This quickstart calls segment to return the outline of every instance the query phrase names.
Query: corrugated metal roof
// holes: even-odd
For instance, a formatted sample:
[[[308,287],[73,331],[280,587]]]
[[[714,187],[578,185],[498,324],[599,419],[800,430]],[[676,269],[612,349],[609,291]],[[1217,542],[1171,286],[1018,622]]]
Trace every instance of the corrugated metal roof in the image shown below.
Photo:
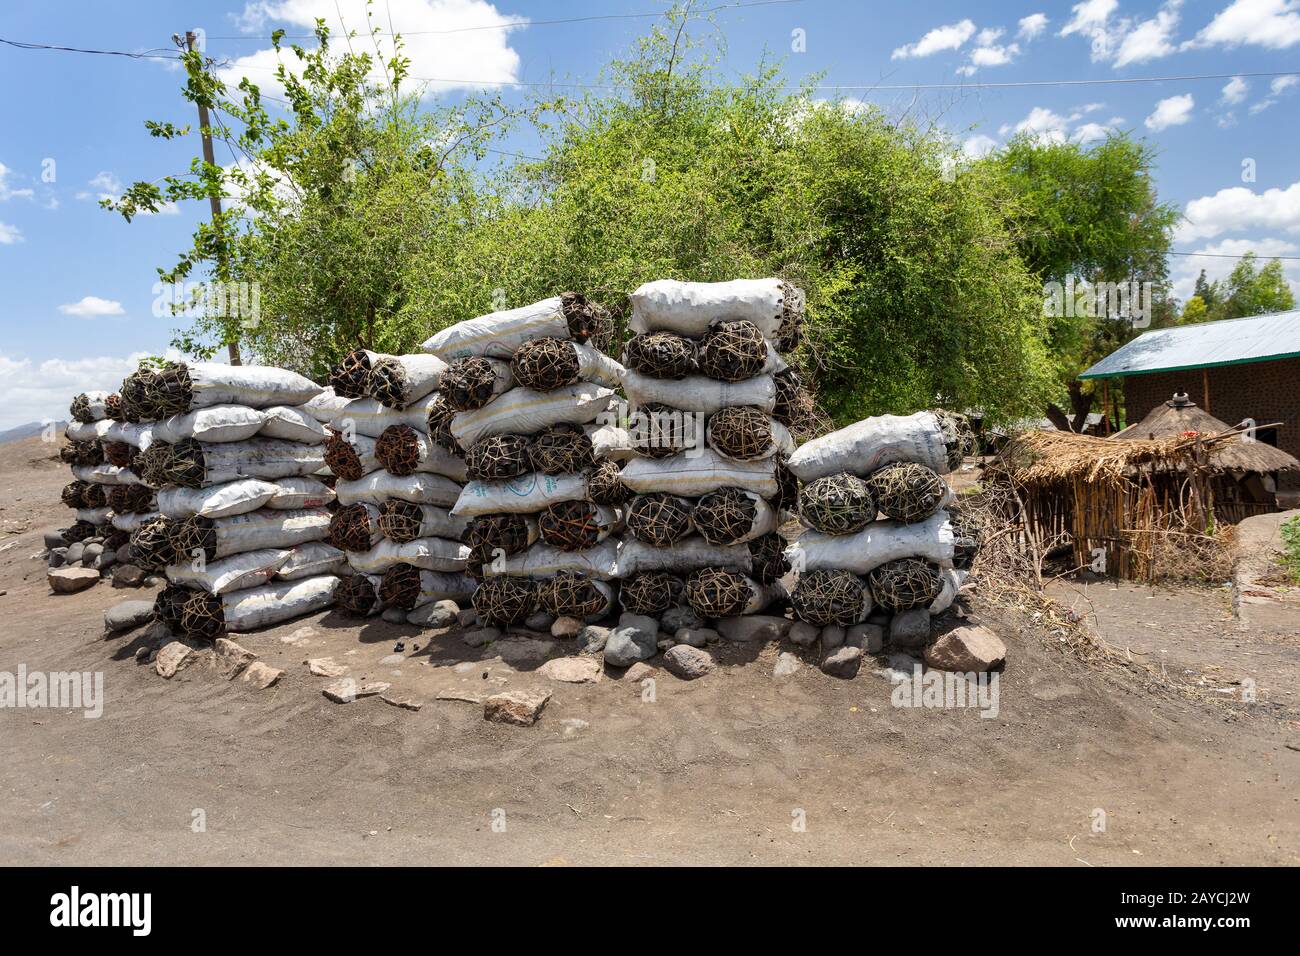
[[[1079,376],[1083,379],[1126,376],[1161,371],[1172,371],[1247,363],[1300,355],[1300,310],[1252,317],[1220,321],[1148,331],[1101,360]]]

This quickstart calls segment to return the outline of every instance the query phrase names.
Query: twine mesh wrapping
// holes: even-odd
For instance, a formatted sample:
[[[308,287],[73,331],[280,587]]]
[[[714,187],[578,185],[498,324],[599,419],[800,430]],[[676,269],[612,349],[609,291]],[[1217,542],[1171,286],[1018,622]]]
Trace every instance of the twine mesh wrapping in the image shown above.
[[[91,413],[89,399],[85,392],[77,395],[72,399],[69,411],[71,416],[75,421],[86,424],[93,423],[95,419]]]
[[[626,524],[628,531],[638,539],[656,547],[668,547],[689,536],[693,528],[691,516],[692,507],[690,501],[665,493],[649,493],[636,496],[632,500],[627,513]]]
[[[988,530],[987,519],[974,511],[957,506],[949,506],[948,510],[951,524],[954,530],[955,544],[953,564],[960,569],[967,569],[973,564],[981,549]]]
[[[389,499],[380,504],[377,523],[380,533],[390,540],[400,543],[408,542],[418,538],[423,520],[423,513],[419,505],[399,499]],[[331,531],[333,526],[333,517],[331,523]]]
[[[728,382],[737,382],[754,377],[762,371],[767,362],[768,348],[766,340],[756,325],[746,320],[716,322],[701,339],[698,350],[698,369],[706,376]]]
[[[592,547],[598,543],[602,529],[600,516],[592,502],[583,500],[569,500],[549,505],[538,514],[539,537],[547,544],[564,551],[579,551]]]
[[[454,362],[444,373],[440,382],[440,392],[454,411],[469,411],[481,408],[494,397],[498,374],[491,362],[483,357],[474,356]]]
[[[114,529],[112,533],[105,538],[104,545],[104,550],[116,552],[129,543],[130,537],[130,533],[120,530]]]
[[[371,368],[370,358],[366,350],[357,349],[346,354],[330,372],[328,378],[328,384],[332,386],[336,395],[343,398],[352,399],[367,397]]]
[[[119,467],[128,468],[137,450],[127,442],[103,442],[104,459],[110,464]]]
[[[694,438],[687,424],[689,414],[661,403],[649,402],[639,406],[629,418],[628,431],[631,445],[638,454],[653,459],[665,458],[685,450]]]
[[[224,629],[224,606],[221,598],[203,591],[191,592],[191,596],[182,607],[180,618],[180,630],[188,637],[199,639],[214,640]]]
[[[573,474],[584,471],[595,463],[594,448],[590,438],[580,426],[567,423],[559,423],[545,428],[533,438],[529,450],[529,459],[533,470],[549,475]]]
[[[770,418],[763,410],[755,406],[730,406],[721,409],[709,418],[708,430],[710,443],[720,453],[730,458],[740,460],[753,460],[762,457],[772,449],[773,437]]]
[[[421,592],[421,576],[420,569],[408,563],[400,562],[384,570],[378,590],[379,597],[386,607],[397,607],[407,611],[414,609]]]
[[[462,537],[463,543],[467,545],[480,562],[490,560],[494,551],[498,550],[507,556],[521,553],[530,545],[530,530],[525,515],[513,513],[499,513],[478,516],[470,520]]]
[[[157,570],[175,562],[177,555],[174,545],[173,532],[176,522],[161,516],[141,525],[131,536],[131,547],[133,563],[147,570]]]
[[[507,433],[488,436],[474,443],[465,455],[468,476],[474,480],[488,480],[507,479],[524,474],[530,467],[530,439],[525,436]]]
[[[104,454],[102,444],[96,440],[73,440],[60,451],[60,458],[67,463],[84,466],[95,466],[104,462]]]
[[[825,534],[842,535],[858,531],[874,520],[878,509],[871,489],[864,479],[844,472],[817,479],[803,487],[798,498],[799,516],[806,525]]]
[[[403,423],[386,427],[375,442],[374,455],[377,461],[391,474],[401,477],[413,474],[418,468],[420,461],[420,441],[418,433],[410,426]]]
[[[628,341],[624,348],[622,363],[638,372],[657,379],[680,379],[697,371],[697,347],[695,342],[689,338],[668,332],[659,331],[638,334]]]
[[[410,386],[405,367],[398,358],[387,357],[373,362],[366,386],[370,395],[381,404],[387,407],[400,410],[406,408],[408,390]]]
[[[781,352],[793,352],[801,342],[805,305],[805,294],[800,288],[782,282],[782,320],[777,332],[776,349]]]
[[[766,584],[775,582],[792,569],[785,555],[786,541],[778,532],[769,532],[747,543],[751,554],[752,568],[751,576],[755,581]]]
[[[755,501],[738,488],[728,487],[719,489],[700,498],[696,503],[692,516],[695,527],[707,542],[716,545],[726,545],[734,543],[750,532],[757,515],[757,506]]]
[[[362,461],[352,444],[348,442],[341,432],[331,428],[325,443],[324,454],[324,463],[333,471],[334,475],[348,481],[354,481],[363,477],[365,473]]]
[[[798,479],[786,464],[787,456],[782,455],[775,460],[773,475],[777,484],[777,493],[769,501],[773,509],[777,511],[791,511],[797,507],[799,488]]]
[[[571,342],[551,337],[543,337],[525,343],[517,348],[511,360],[511,367],[516,383],[531,388],[542,391],[552,390],[578,381],[580,365],[577,353]]]
[[[630,612],[640,614],[658,614],[681,603],[685,587],[683,580],[679,577],[666,572],[652,571],[635,575],[621,583],[619,593],[619,600],[624,609]]]
[[[121,422],[125,421],[125,412],[123,400],[120,393],[111,393],[105,400],[105,411],[108,418],[114,421]]]
[[[178,414],[182,414],[190,410],[193,394],[193,389],[188,367],[182,363],[169,363],[150,377],[142,380],[145,394],[144,404],[150,413],[148,417],[155,420]]]
[[[107,502],[106,491],[105,486],[97,483],[88,483],[82,494],[83,507],[91,509],[96,509],[104,507]]]
[[[608,323],[608,317],[605,310],[600,305],[590,302],[580,293],[569,291],[561,294],[562,303],[561,307],[571,336],[576,340],[584,343],[590,338],[601,335]]]
[[[938,566],[919,558],[904,558],[881,565],[869,573],[870,584],[876,603],[885,609],[896,612],[930,605],[942,590],[942,577]]]
[[[118,485],[110,487],[106,497],[108,506],[112,508],[117,514],[142,513],[154,510],[154,490],[146,486],[137,485]]]
[[[154,442],[139,458],[140,477],[151,487],[160,488],[170,485],[191,488],[201,488],[205,478],[206,468],[202,445],[193,439],[185,439],[170,445],[164,442]]]
[[[80,542],[95,535],[97,528],[90,522],[78,519],[63,534],[64,540],[69,544]]]
[[[180,628],[183,608],[193,593],[190,589],[177,585],[167,585],[156,596],[153,609],[154,620],[173,630]]]
[[[326,539],[331,545],[340,550],[351,552],[362,552],[369,551],[373,542],[373,531],[368,510],[361,502],[341,507],[331,516]]]
[[[69,440],[69,442],[60,448],[58,454],[60,461],[66,464],[72,465],[77,464],[78,449],[77,444],[74,440]]]
[[[457,411],[452,407],[443,394],[439,393],[430,404],[427,419],[427,426],[430,439],[445,449],[461,457],[465,454],[451,430],[451,424]]]
[[[789,428],[801,429],[813,410],[811,396],[803,386],[798,373],[791,367],[774,374],[775,402],[772,416]]]
[[[62,503],[68,507],[75,509],[85,507],[83,499],[84,493],[88,486],[86,482],[79,480],[74,480],[63,487],[60,496]]]
[[[354,574],[340,578],[335,594],[335,605],[348,613],[364,617],[368,616],[379,600],[376,588],[365,574]]]
[[[191,560],[201,554],[207,560],[214,560],[217,552],[217,533],[213,519],[199,515],[192,515],[172,525],[172,541],[178,560]]]
[[[942,506],[948,494],[947,483],[931,469],[918,463],[907,462],[887,465],[872,473],[866,480],[881,513],[892,519],[906,523],[923,520],[935,514]]]
[[[151,385],[157,374],[154,369],[141,368],[124,379],[120,393],[122,400],[124,418],[129,422],[136,423],[143,421],[157,420],[160,416],[156,415],[151,402]]]
[[[936,409],[932,412],[936,417],[944,435],[947,452],[947,462],[950,470],[957,470],[962,464],[964,457],[974,454],[976,445],[975,435],[966,416],[941,409]]]
[[[692,573],[686,578],[685,595],[688,605],[702,617],[713,619],[738,615],[744,611],[752,595],[749,583],[744,575],[728,569],[706,568]]]
[[[621,480],[621,474],[618,464],[610,460],[604,460],[597,463],[587,474],[587,486],[588,498],[597,504],[616,505],[625,502],[631,494]]]
[[[861,622],[863,609],[867,606],[868,586],[861,578],[846,570],[817,570],[802,574],[790,597],[795,613],[801,620],[817,626],[838,625],[847,627]]]
[[[514,624],[522,621],[532,614],[536,605],[536,583],[530,579],[501,575],[484,578],[479,584],[472,598],[473,605],[483,623],[494,626]]]
[[[561,570],[554,575],[537,583],[536,598],[538,606],[553,615],[585,618],[601,614],[607,607],[606,595],[585,575],[573,570]]]

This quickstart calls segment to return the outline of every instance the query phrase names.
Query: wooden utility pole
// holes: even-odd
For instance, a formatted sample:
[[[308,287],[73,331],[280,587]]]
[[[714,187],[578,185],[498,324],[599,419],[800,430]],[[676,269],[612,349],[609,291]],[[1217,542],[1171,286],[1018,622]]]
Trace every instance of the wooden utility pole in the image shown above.
[[[216,166],[210,129],[209,114],[205,104],[199,100],[198,109],[204,161],[211,166]],[[228,264],[224,242],[220,242],[217,247],[219,271],[223,277],[224,282],[229,276]],[[230,365],[241,365],[242,361],[238,341],[234,339],[227,344]],[[222,214],[221,201],[219,195],[211,195],[209,199],[214,225],[220,221]],[[189,51],[194,52],[197,33],[188,30],[185,35],[186,46]],[[220,296],[220,301],[228,301],[229,295]]]

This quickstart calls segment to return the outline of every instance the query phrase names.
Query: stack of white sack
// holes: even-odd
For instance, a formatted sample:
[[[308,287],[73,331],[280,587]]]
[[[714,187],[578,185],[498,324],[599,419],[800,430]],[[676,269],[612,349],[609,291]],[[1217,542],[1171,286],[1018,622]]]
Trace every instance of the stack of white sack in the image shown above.
[[[140,421],[157,414],[134,464],[141,481],[155,492],[156,516],[139,519],[131,534],[130,557],[141,568],[164,571],[169,583],[155,602],[155,616],[177,632],[193,638],[211,638],[224,631],[244,631],[297,617],[332,605],[345,555],[325,542],[335,494],[324,461],[325,426],[311,403],[320,399],[322,388],[299,374],[278,368],[200,363],[139,371],[122,383],[124,417]]]
[[[643,285],[631,294],[633,338],[624,346],[622,383],[630,405],[629,430],[635,455],[622,470],[621,480],[634,496],[628,506],[627,535],[620,564],[622,606],[631,613],[656,616],[687,604],[701,620],[756,613],[786,597],[779,580],[786,570],[782,555],[786,543],[779,533],[785,509],[792,506],[795,484],[783,461],[796,449],[789,427],[795,381],[778,349],[793,346],[802,318],[802,292],[775,278],[708,283],[661,280]]]
[[[605,617],[614,607],[624,492],[618,478],[618,462],[630,452],[626,431],[620,427],[617,394],[622,367],[587,341],[600,330],[603,311],[572,292],[523,307],[482,316],[444,329],[423,344],[425,351],[451,362],[440,389],[446,404],[430,432],[465,452],[469,479],[451,513],[468,523],[464,540],[471,549],[470,572],[481,579],[472,599],[479,621],[489,625],[525,624],[535,630],[550,629],[561,616],[590,622]]]
[[[337,594],[338,607],[349,613],[366,616],[383,612],[388,620],[425,623],[418,610],[439,601],[467,602],[475,586],[465,572],[469,550],[460,540],[467,524],[450,513],[467,476],[463,457],[430,438],[430,415],[439,403],[438,387],[448,364],[431,354],[390,355],[358,350],[348,354],[331,373],[333,395],[325,460],[337,478],[338,507],[331,520],[328,541],[345,553],[351,574]]]
[[[972,450],[973,438],[964,417],[938,409],[905,416],[872,417],[803,444],[789,459],[788,466],[801,483],[797,516],[806,529],[785,552],[798,580],[790,596],[796,616],[807,623],[830,630],[839,639],[845,629],[871,621],[896,636],[906,632],[907,649],[915,650],[929,638],[929,617],[949,609],[980,546],[979,536],[955,505],[954,495],[943,475],[960,466],[963,456]]]

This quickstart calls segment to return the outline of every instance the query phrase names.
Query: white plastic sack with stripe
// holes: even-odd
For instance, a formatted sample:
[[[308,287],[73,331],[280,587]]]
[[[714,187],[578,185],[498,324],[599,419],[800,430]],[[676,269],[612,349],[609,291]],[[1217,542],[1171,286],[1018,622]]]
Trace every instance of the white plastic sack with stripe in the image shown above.
[[[141,423],[119,422],[113,421],[105,433],[102,439],[109,442],[119,442],[128,444],[141,450],[146,450],[155,438],[155,423]]]
[[[193,489],[170,486],[157,491],[158,509],[166,518],[180,519],[195,515],[214,518],[231,516],[255,511],[271,500],[279,490],[277,484],[265,480],[248,478],[198,489]]]
[[[491,481],[472,481],[463,486],[451,514],[467,518],[496,513],[534,513],[555,502],[586,499],[587,495],[587,479],[581,474],[554,476],[533,472],[515,478]]]
[[[71,469],[75,478],[82,481],[107,485],[131,485],[144,484],[136,474],[127,468],[105,464],[93,466],[75,466]]]
[[[104,439],[116,423],[108,419],[101,419],[91,423],[72,422],[68,423],[65,429],[65,435],[70,440],[81,441],[100,440]]]
[[[539,302],[513,309],[500,311],[461,322],[440,331],[424,342],[420,348],[449,362],[473,356],[509,359],[517,348],[526,342],[543,337],[570,338],[568,323],[564,315],[561,296],[554,296]]]
[[[326,387],[316,396],[301,406],[319,422],[323,424],[330,424],[335,417],[350,400],[336,394],[332,387]]]
[[[774,379],[769,375],[760,375],[736,383],[726,382],[704,376],[694,375],[678,380],[657,379],[629,369],[623,375],[623,386],[629,400],[634,405],[660,403],[676,409],[710,415],[725,407],[744,405],[755,406],[770,414],[775,407],[776,393]]]
[[[211,561],[183,563],[168,566],[164,571],[170,583],[218,595],[259,586],[268,582],[290,557],[290,549],[272,549],[250,551]]]
[[[310,444],[322,444],[328,435],[325,428],[306,407],[273,406],[262,411],[264,422],[258,434],[264,437],[294,441]]]
[[[802,533],[784,552],[795,571],[832,570],[846,570],[861,576],[887,562],[909,557],[918,557],[943,566],[951,566],[954,555],[955,537],[947,512],[942,511],[924,521],[907,524],[886,520],[871,523],[859,532],[843,535],[827,535],[811,531]]]
[[[594,547],[580,551],[564,551],[542,543],[534,544],[521,553],[490,560],[483,565],[483,575],[488,576],[502,575],[518,577],[545,578],[553,576],[562,570],[581,572],[595,580],[606,581],[619,577],[619,559],[620,541],[607,539]]]
[[[381,573],[395,564],[406,563],[425,570],[448,572],[460,572],[465,570],[471,549],[461,543],[439,538],[424,538],[398,544],[385,538],[379,541],[367,552],[350,554],[349,561],[351,567],[357,571],[368,574]]]
[[[293,581],[273,582],[262,586],[229,593],[222,596],[225,629],[232,632],[248,631],[290,620],[332,606],[339,579],[333,575],[322,575]]]
[[[685,574],[695,570],[711,567],[730,568],[748,574],[752,569],[752,555],[747,545],[712,545],[696,534],[671,546],[658,548],[636,539],[629,539],[623,543],[619,558],[619,578],[626,578],[642,572],[661,571],[677,574]]]
[[[191,438],[204,443],[240,442],[251,438],[264,426],[265,414],[259,410],[239,405],[216,405],[196,409],[158,421],[154,426],[154,438],[173,444]]]
[[[213,519],[215,546],[211,560],[258,549],[273,548],[285,549],[311,541],[323,540],[328,534],[330,514],[325,508],[307,509],[292,511],[276,511],[264,508],[250,513]]]
[[[868,418],[803,444],[789,458],[788,467],[804,484],[841,471],[864,476],[885,465],[898,462],[913,462],[925,465],[941,475],[949,471],[945,439],[938,419],[933,413],[924,411],[907,416],[884,415]]]
[[[394,476],[384,471],[376,471],[354,481],[336,481],[335,491],[340,505],[362,502],[378,505],[391,498],[396,498],[418,504],[426,504],[448,507],[455,505],[461,492],[461,485],[445,476],[419,472],[403,477]]]
[[[247,441],[209,444],[202,445],[204,468],[203,486],[215,485],[247,477],[272,480],[296,476],[311,475],[324,467],[323,448],[319,445],[307,445],[297,442],[256,438]]]
[[[710,448],[679,453],[663,459],[633,458],[624,465],[621,474],[622,483],[634,493],[663,492],[689,497],[700,497],[721,487],[737,487],[765,498],[775,497],[779,491],[775,462],[771,458],[754,461],[735,461],[722,457]]]
[[[195,363],[187,365],[192,391],[191,408],[206,407],[226,404],[262,408],[278,405],[302,405],[321,393],[323,388],[303,376],[288,370],[266,366],[241,365],[235,366],[218,363]]]
[[[502,433],[533,434],[552,425],[564,423],[582,425],[595,421],[610,405],[616,396],[613,390],[593,383],[581,382],[545,392],[526,388],[515,388],[494,399],[481,409],[458,413],[452,420],[451,431],[462,448],[469,448],[483,437]]]
[[[704,336],[713,320],[742,320],[753,322],[767,339],[777,339],[784,317],[786,288],[779,278],[742,279],[720,282],[688,282],[666,279],[643,284],[631,293],[632,314],[629,324],[633,332],[639,333],[662,330],[695,337]]]
[[[343,433],[345,437],[356,435],[378,438],[387,427],[397,424],[406,424],[421,433],[427,433],[429,408],[437,397],[437,392],[433,392],[412,403],[406,410],[397,410],[386,407],[372,398],[355,399],[347,403],[335,416],[331,423],[332,427]]]
[[[287,558],[277,571],[275,576],[277,580],[292,580],[324,574],[338,574],[347,572],[347,555],[342,551],[322,541],[316,541],[299,545],[290,550]]]
[[[327,506],[335,500],[335,492],[317,478],[309,476],[295,476],[275,480],[275,492],[266,503],[267,507],[279,510],[292,510]]]

